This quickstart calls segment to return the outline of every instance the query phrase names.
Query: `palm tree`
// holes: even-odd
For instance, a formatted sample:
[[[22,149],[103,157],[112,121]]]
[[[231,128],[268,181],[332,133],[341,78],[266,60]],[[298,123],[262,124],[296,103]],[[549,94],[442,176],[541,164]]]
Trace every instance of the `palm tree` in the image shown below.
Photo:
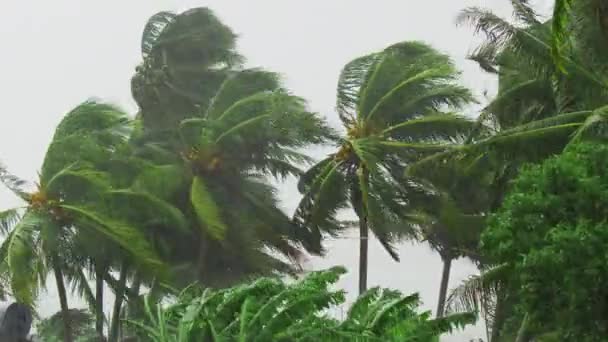
[[[303,102],[283,91],[276,74],[257,70],[239,70],[243,59],[235,50],[235,35],[206,8],[196,8],[180,14],[162,12],[152,16],[145,27],[142,39],[143,62],[133,79],[133,95],[139,105],[142,127],[136,131],[134,142],[138,154],[155,165],[136,181],[140,189],[153,193],[181,210],[188,216],[195,235],[183,233],[172,245],[173,250],[166,254],[174,259],[176,268],[185,271],[177,273],[188,276],[177,283],[187,284],[193,280],[188,269],[191,260],[197,260],[199,272],[206,268],[204,283],[224,286],[252,273],[268,273],[276,270],[293,271],[292,265],[269,254],[260,252],[268,246],[293,259],[299,254],[292,242],[304,239],[279,208],[274,189],[265,179],[268,174],[280,177],[300,173],[296,166],[309,159],[295,150],[310,143],[321,143],[329,133],[314,116],[304,113]],[[167,186],[158,186],[158,178],[176,180]],[[222,158],[215,158],[215,153],[222,153]],[[307,242],[311,250],[315,243]],[[195,277],[201,280],[202,272]],[[284,117],[280,110],[288,112]]]
[[[338,150],[311,168],[301,179],[299,187],[304,196],[295,214],[295,221],[308,226],[314,234],[321,235],[323,231],[334,235],[340,228],[336,218],[339,209],[351,205],[359,219],[360,243],[359,276],[359,289],[361,294],[367,289],[367,271],[368,229],[372,231],[393,258],[399,260],[392,244],[398,237],[414,235],[414,230],[405,214],[409,196],[399,171],[406,165],[426,155],[445,149],[452,139],[460,137],[470,129],[471,123],[466,119],[445,111],[457,108],[472,101],[472,96],[467,89],[456,84],[457,73],[448,57],[420,42],[403,42],[391,46],[381,51],[357,58],[343,68],[338,84],[337,110],[347,132],[342,138]]]
[[[33,305],[39,287],[44,286],[47,270],[52,270],[56,280],[62,312],[66,315],[64,321],[67,341],[71,341],[71,327],[68,314],[67,291],[65,284],[66,270],[72,270],[67,261],[72,260],[75,253],[73,240],[81,232],[95,232],[107,238],[139,258],[143,264],[153,268],[162,265],[153,249],[138,229],[109,215],[105,205],[104,194],[111,189],[108,174],[94,169],[95,163],[105,161],[124,140],[126,118],[122,112],[111,106],[94,102],[85,102],[66,115],[56,130],[41,169],[39,181],[34,192],[27,192],[25,182],[10,174],[4,167],[0,168],[0,181],[25,202],[26,207],[6,210],[1,214],[3,233],[7,236],[0,249],[0,266],[10,279],[12,292],[18,301]]]
[[[308,157],[297,151],[311,144],[323,143],[334,135],[317,115],[306,110],[304,101],[282,89],[278,76],[274,73],[256,69],[233,71],[211,99],[209,107],[182,121],[176,131],[160,134],[158,140],[153,133],[143,137],[137,148],[138,155],[156,164],[134,181],[142,189],[165,201],[172,203],[189,217],[189,225],[194,231],[176,239],[170,253],[177,265],[183,267],[196,260],[197,275],[188,270],[185,274],[196,278],[183,278],[184,283],[199,280],[208,285],[224,286],[251,274],[295,271],[292,264],[264,250],[269,248],[295,261],[301,255],[296,245],[303,244],[313,252],[320,243],[293,224],[289,218],[279,207],[274,188],[265,179],[269,175],[280,178],[301,173],[297,166],[308,161]]]

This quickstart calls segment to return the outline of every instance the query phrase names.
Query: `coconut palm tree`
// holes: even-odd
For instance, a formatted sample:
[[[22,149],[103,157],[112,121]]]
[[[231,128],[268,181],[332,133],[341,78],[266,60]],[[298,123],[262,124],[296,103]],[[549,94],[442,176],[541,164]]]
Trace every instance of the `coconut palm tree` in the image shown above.
[[[285,272],[294,271],[293,264],[265,250],[269,248],[295,261],[300,255],[297,245],[303,244],[313,253],[320,242],[292,223],[290,219],[279,207],[274,188],[265,180],[268,175],[280,178],[301,173],[298,167],[309,159],[297,150],[312,144],[323,143],[333,136],[332,132],[317,115],[306,110],[304,101],[282,89],[278,74],[257,69],[233,71],[211,99],[209,107],[182,121],[176,131],[157,135],[149,134],[142,137],[136,150],[138,155],[155,163],[155,167],[142,174],[134,183],[159,198],[172,203],[189,217],[192,232],[176,239],[170,254],[178,266],[187,267],[195,260],[198,275],[189,270],[183,274],[197,277],[182,279],[186,284],[198,279],[206,284],[224,286],[251,274],[279,271]]]
[[[466,119],[447,111],[459,108],[473,100],[471,92],[456,83],[458,75],[448,57],[420,42],[403,42],[391,46],[381,51],[357,58],[345,66],[338,81],[337,110],[347,132],[341,139],[338,150],[311,168],[300,180],[299,189],[304,195],[295,214],[295,220],[319,236],[324,232],[332,234],[340,230],[336,217],[340,209],[350,206],[359,218],[360,244],[359,275],[359,289],[361,294],[367,289],[367,265],[368,237],[370,228],[394,260],[399,259],[392,245],[397,238],[414,235],[414,230],[405,214],[408,201],[408,194],[400,173],[404,166],[424,156],[444,149],[451,143],[470,129],[471,123]]]
[[[138,258],[142,264],[154,269],[162,265],[151,245],[137,227],[125,223],[109,214],[104,194],[111,190],[111,184],[107,173],[95,169],[94,164],[105,162],[124,140],[126,119],[124,113],[112,106],[95,102],[85,102],[67,114],[57,128],[46,154],[35,190],[29,191],[25,186],[26,182],[8,173],[5,167],[0,168],[0,181],[26,203],[24,207],[6,210],[0,216],[3,220],[1,225],[6,238],[0,248],[0,266],[10,280],[12,293],[18,301],[33,305],[39,288],[44,285],[47,272],[52,269],[57,285],[62,312],[68,312],[67,291],[65,284],[66,270],[72,270],[68,263],[79,252],[74,249],[73,241],[75,237],[84,232],[94,232],[103,236]],[[66,340],[71,340],[69,319],[66,313],[65,326]]]

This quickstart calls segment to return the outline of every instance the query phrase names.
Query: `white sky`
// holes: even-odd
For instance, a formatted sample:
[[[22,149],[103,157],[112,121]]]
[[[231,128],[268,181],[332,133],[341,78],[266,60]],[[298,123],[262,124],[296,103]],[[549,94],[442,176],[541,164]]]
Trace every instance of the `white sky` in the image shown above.
[[[66,112],[87,98],[96,97],[113,102],[134,114],[136,108],[130,94],[130,79],[140,59],[140,35],[148,16],[162,10],[181,11],[192,7],[208,6],[240,36],[239,49],[248,59],[250,66],[260,66],[283,74],[287,85],[294,93],[309,100],[311,108],[325,116],[334,125],[339,124],[334,109],[336,81],[342,66],[353,58],[404,40],[422,40],[451,55],[457,65],[463,72],[463,83],[473,89],[483,103],[482,91],[489,90],[490,95],[495,89],[495,80],[465,58],[475,42],[470,28],[457,28],[453,23],[458,11],[468,6],[487,7],[504,16],[510,15],[510,0],[310,0],[306,1],[262,0],[171,1],[167,0],[37,0],[7,0],[0,3],[0,98],[2,121],[0,128],[0,158],[15,174],[34,181],[55,126]],[[373,241],[370,250],[369,284],[397,288],[407,293],[419,291],[428,309],[435,309],[441,269],[440,258],[426,246],[406,244],[400,249],[402,263],[393,263],[377,242]],[[357,241],[352,238],[329,242],[330,252],[324,259],[316,258],[310,261],[311,268],[317,269],[339,264],[344,265],[351,271],[339,284],[354,295],[357,287]],[[452,266],[451,287],[475,271],[474,266],[460,260]],[[288,182],[280,186],[285,208],[292,211],[298,200],[298,195],[293,182]],[[55,312],[58,306],[54,287],[50,285],[48,295],[40,302],[40,314],[45,315]],[[447,341],[461,341],[486,335],[480,326],[442,340]],[[18,204],[17,199],[0,187],[0,210]],[[552,0],[536,0],[537,8],[547,10]],[[319,151],[313,151],[314,157],[320,157]]]

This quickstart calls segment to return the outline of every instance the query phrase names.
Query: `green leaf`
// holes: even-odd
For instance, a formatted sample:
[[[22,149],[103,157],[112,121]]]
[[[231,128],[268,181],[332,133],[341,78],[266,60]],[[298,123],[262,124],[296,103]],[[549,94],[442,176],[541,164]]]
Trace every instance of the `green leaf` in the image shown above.
[[[143,56],[145,57],[150,54],[155,46],[158,39],[167,25],[171,24],[175,19],[176,15],[171,12],[164,11],[157,13],[150,17],[144,28],[141,41],[141,51]]]
[[[138,192],[130,190],[115,190],[107,193],[111,200],[118,200],[120,204],[116,206],[115,212],[119,211],[121,207],[128,210],[123,217],[132,217],[133,221],[143,223],[144,227],[148,223],[153,224],[157,222],[168,228],[176,228],[182,232],[189,232],[189,226],[188,222],[180,210],[175,207],[170,203],[144,192]],[[131,216],[128,212],[132,212]]]
[[[8,189],[23,200],[28,200],[30,195],[26,192],[24,188],[27,184],[27,182],[8,172],[7,168],[2,164],[0,162],[0,182]]]
[[[5,235],[9,233],[15,225],[20,221],[21,215],[20,208],[11,208],[13,209],[8,209],[0,212],[0,233]]]
[[[33,211],[28,211],[13,229],[1,247],[2,253],[6,258],[3,262],[6,262],[10,275],[11,286],[13,294],[17,301],[31,305],[35,302],[38,291],[38,273],[37,264],[43,262],[44,255],[40,255],[39,246],[37,243],[37,235],[40,230],[45,228],[44,226],[52,223],[38,213]]]
[[[240,100],[258,93],[273,91],[280,88],[279,76],[275,73],[266,71],[259,69],[247,69],[236,72],[227,78],[222,84],[217,93],[213,98],[209,108],[204,116],[211,119],[217,118],[231,106]]]
[[[193,180],[190,195],[190,200],[198,219],[200,223],[206,230],[210,236],[217,240],[223,240],[228,229],[224,222],[222,220],[221,211],[214,199],[208,187],[202,177],[196,175]]]
[[[157,270],[162,273],[163,269],[163,264],[158,257],[156,253],[146,237],[140,230],[125,222],[109,217],[84,207],[63,204],[59,206],[73,217],[74,224],[81,229],[91,229],[107,237],[133,255],[135,259],[154,270]]]

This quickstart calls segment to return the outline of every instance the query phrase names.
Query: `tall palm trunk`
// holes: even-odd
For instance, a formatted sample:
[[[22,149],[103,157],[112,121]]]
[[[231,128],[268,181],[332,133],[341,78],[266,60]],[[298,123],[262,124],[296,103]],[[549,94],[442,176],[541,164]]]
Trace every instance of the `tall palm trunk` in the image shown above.
[[[115,294],[115,300],[112,315],[109,337],[108,342],[118,342],[119,330],[120,326],[121,314],[121,309],[126,288],[128,265],[124,260],[121,266],[120,274]]]
[[[442,256],[443,268],[440,286],[439,293],[438,305],[436,313],[436,317],[443,317],[445,312],[445,304],[447,296],[447,292],[450,274],[451,268],[452,258],[448,256]]]
[[[496,303],[494,311],[494,315],[492,324],[491,335],[492,336],[490,340],[492,342],[498,341],[501,336],[501,332],[503,325],[505,316],[504,311],[506,307],[505,299],[502,295],[503,290],[499,290],[496,296]]]
[[[360,295],[367,290],[367,284],[368,262],[368,240],[369,230],[366,217],[362,217],[359,221],[360,241],[359,269],[359,293]]]
[[[527,313],[526,312],[519,328],[515,342],[526,342],[529,340],[528,336],[528,332],[529,318]]]
[[[55,260],[53,267],[54,274],[56,281],[57,289],[59,297],[60,302],[60,306],[62,314],[62,318],[64,329],[64,342],[73,342],[73,337],[72,328],[69,310],[67,298],[67,293],[64,282],[63,274],[59,263]]]
[[[99,341],[103,341],[105,339],[104,332],[104,323],[105,319],[103,309],[103,303],[104,281],[103,282],[104,274],[104,269],[100,266],[95,265],[95,279],[96,283],[95,302],[95,326]]]

